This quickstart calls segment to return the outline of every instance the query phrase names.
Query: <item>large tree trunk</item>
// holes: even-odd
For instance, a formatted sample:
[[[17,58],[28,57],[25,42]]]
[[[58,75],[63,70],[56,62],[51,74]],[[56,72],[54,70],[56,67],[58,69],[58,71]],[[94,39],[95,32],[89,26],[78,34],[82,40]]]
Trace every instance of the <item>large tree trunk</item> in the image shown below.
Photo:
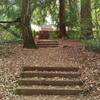
[[[66,28],[64,20],[65,18],[64,13],[65,15],[65,0],[59,0],[59,22],[60,34],[60,38],[64,37],[65,35],[66,37]]]
[[[22,0],[22,4],[21,17],[20,22],[22,33],[23,40],[24,48],[35,48],[36,46],[32,35],[31,24],[30,23],[32,11],[31,6],[31,2],[32,4],[31,0]]]
[[[91,0],[81,0],[81,32],[84,39],[91,39],[89,38],[93,37],[92,26],[92,22],[91,9]]]

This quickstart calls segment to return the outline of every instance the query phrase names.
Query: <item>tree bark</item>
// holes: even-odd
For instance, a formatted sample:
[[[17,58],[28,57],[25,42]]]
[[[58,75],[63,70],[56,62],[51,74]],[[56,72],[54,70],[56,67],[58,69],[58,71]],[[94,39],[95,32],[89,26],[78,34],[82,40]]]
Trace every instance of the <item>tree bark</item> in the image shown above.
[[[85,39],[89,39],[93,37],[92,26],[92,21],[91,8],[91,0],[81,0],[81,29],[82,37]]]
[[[60,35],[59,37],[61,38],[66,36],[66,26],[64,21],[65,17],[64,19],[65,15],[64,16],[65,12],[65,0],[59,0],[59,23]]]
[[[31,24],[30,24],[32,12],[31,6],[31,2],[32,4],[31,0],[22,0],[22,5],[21,16],[20,21],[21,29],[22,33],[23,41],[24,46],[22,47],[27,48],[36,48],[36,46],[32,35]]]

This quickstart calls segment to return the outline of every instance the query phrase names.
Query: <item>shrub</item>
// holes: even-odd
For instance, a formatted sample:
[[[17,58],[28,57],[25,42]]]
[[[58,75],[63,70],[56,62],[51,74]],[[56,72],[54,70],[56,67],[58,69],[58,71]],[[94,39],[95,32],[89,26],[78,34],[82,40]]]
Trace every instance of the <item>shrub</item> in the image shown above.
[[[99,37],[100,34],[95,34],[94,39],[88,40],[84,40],[83,43],[86,49],[96,51],[94,52],[99,52],[100,54],[100,35]]]
[[[79,39],[80,37],[80,33],[77,31],[71,31],[67,33],[69,38],[72,39]]]
[[[59,32],[50,32],[49,35],[51,39],[57,39],[59,36]]]

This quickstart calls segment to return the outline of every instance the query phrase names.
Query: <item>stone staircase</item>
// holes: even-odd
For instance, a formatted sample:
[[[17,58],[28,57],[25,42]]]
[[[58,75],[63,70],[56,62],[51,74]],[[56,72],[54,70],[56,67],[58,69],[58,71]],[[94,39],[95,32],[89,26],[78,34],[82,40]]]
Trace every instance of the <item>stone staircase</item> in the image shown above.
[[[37,40],[36,43],[38,47],[58,47],[59,43],[58,40],[52,40],[40,39],[41,40]]]
[[[16,94],[19,95],[78,95],[84,92],[84,89],[82,87],[84,84],[83,80],[80,79],[81,75],[81,74],[78,67],[31,67],[27,66],[22,68],[22,73],[21,71],[20,77],[18,81],[19,87],[16,88]]]

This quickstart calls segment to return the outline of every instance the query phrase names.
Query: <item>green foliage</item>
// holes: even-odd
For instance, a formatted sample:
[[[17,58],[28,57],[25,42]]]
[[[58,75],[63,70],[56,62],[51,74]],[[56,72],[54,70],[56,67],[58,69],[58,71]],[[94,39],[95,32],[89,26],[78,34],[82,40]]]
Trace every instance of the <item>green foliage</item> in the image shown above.
[[[86,49],[91,50],[98,52],[100,52],[100,30],[98,35],[96,31],[96,33],[94,33],[94,37],[96,38],[89,40],[85,40],[84,39],[83,44],[86,48]]]
[[[91,1],[92,5],[91,3],[92,7],[92,12],[91,10],[92,15],[93,29],[94,33],[93,31],[94,39],[90,40],[86,40],[84,41],[84,45],[87,49],[92,50],[98,52],[100,52],[100,0],[91,0],[92,2]]]
[[[50,32],[49,35],[51,39],[57,39],[59,36],[59,32]]]
[[[1,0],[0,3],[0,13],[1,17],[0,15],[0,20],[12,20],[19,16],[20,12],[20,6],[19,8],[20,0]]]
[[[76,31],[71,31],[73,32],[69,32],[67,33],[69,38],[72,39],[80,39],[80,34],[81,36],[80,32]]]
[[[38,25],[46,23],[46,21],[45,19],[48,14],[51,15],[53,22],[55,22],[56,26],[59,22],[59,3],[58,5],[57,0],[32,0],[32,8],[33,12],[31,20],[33,24],[38,24]],[[65,7],[66,5],[65,12],[65,22],[66,26],[69,26],[76,29],[78,28],[76,27],[80,28],[80,22],[79,24],[80,18],[80,11],[81,7],[80,6],[80,2],[81,0],[69,0],[65,0]],[[0,3],[0,20],[13,20],[20,16],[21,0],[1,0]],[[91,10],[92,16],[93,28],[98,32],[94,33],[96,39],[88,41],[89,42],[85,44],[89,44],[92,45],[88,47],[92,47],[93,44],[93,49],[95,45],[99,47],[99,42],[100,38],[98,38],[97,34],[100,34],[100,0],[91,0],[92,2],[92,12]],[[14,36],[6,31],[0,28],[0,41],[16,40],[19,38],[14,37]],[[79,38],[81,34],[78,32],[70,32],[69,34],[68,32],[69,38],[74,39],[75,39]],[[10,29],[16,32],[16,33],[20,33],[20,31],[18,27],[13,26],[12,25]],[[50,33],[50,37],[53,38],[57,38],[59,33],[52,32],[54,33]],[[37,35],[35,34],[37,33],[33,32],[33,36]],[[82,0],[83,1],[85,2],[87,0]],[[6,34],[7,32],[7,36],[6,38]],[[87,27],[86,25],[85,27]]]
[[[45,18],[46,18],[48,14],[52,16],[52,20],[56,20],[58,16],[57,16],[56,12],[57,12],[56,0],[44,0],[44,2],[41,1],[43,0],[37,0],[33,1],[33,8],[32,21],[34,24],[39,24],[37,25],[44,24],[46,22]]]
[[[86,44],[84,44],[86,48],[86,49],[95,51],[99,51],[100,53],[100,41],[98,40],[92,39],[94,40],[88,40],[84,42]]]
[[[0,34],[0,43],[4,42],[17,41],[22,39],[14,37],[11,33],[4,31],[1,33]]]
[[[0,21],[12,21],[16,19],[16,18],[20,16],[20,0],[1,0],[0,3]],[[12,33],[16,33],[20,35],[19,36],[21,35],[19,34],[20,32],[19,28],[13,25],[7,24],[2,24],[7,27],[9,28],[7,30],[9,31],[5,31],[1,26],[0,29],[0,42],[17,41],[16,40],[22,39],[20,38],[15,37]]]
[[[79,13],[78,0],[69,0],[69,2],[67,2],[66,8],[66,12],[65,17],[66,25],[73,27],[76,26],[76,27],[80,25],[78,25],[79,23]],[[68,4],[68,8],[67,6]]]

